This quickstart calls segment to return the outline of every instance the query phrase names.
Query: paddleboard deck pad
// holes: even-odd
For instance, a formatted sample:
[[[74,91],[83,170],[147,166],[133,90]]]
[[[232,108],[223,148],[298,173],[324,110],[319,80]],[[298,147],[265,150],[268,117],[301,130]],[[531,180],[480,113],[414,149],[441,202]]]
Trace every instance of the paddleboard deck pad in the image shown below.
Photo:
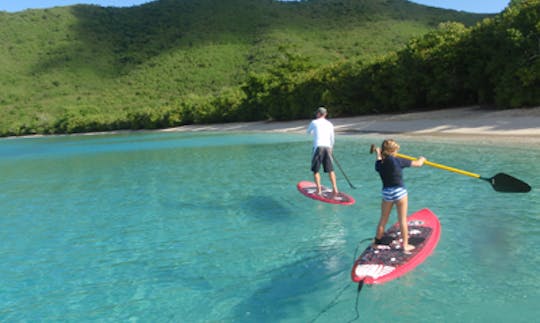
[[[414,269],[418,265],[424,261],[434,250],[439,240],[441,231],[439,219],[427,208],[419,211],[408,217],[409,243],[416,247],[412,251],[405,253],[402,248],[400,227],[398,222],[385,232],[380,244],[374,247],[370,244],[355,262],[352,269],[351,275],[353,282],[363,282],[365,284],[379,284],[384,283],[399,277]]]
[[[354,198],[342,192],[341,192],[334,196],[331,188],[328,188],[322,185],[322,194],[316,194],[317,190],[315,182],[304,181],[300,181],[297,185],[297,189],[304,195],[310,198],[324,202],[328,203],[344,205],[351,205],[355,203]]]

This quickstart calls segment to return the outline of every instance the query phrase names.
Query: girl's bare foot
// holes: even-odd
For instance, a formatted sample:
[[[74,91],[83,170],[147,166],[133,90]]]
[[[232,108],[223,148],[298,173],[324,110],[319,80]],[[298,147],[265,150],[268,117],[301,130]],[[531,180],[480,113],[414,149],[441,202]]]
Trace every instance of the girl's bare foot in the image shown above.
[[[406,245],[404,245],[403,248],[404,252],[409,252],[415,249],[415,246],[408,244]]]

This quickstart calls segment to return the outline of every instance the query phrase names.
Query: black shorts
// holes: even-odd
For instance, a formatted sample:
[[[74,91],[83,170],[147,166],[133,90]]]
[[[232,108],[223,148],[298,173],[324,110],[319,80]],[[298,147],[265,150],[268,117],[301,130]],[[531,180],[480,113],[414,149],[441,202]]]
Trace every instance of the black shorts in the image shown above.
[[[331,148],[327,147],[317,147],[313,154],[312,158],[311,167],[312,172],[316,173],[319,172],[321,165],[322,165],[325,173],[331,172],[334,170],[333,165],[331,153]]]

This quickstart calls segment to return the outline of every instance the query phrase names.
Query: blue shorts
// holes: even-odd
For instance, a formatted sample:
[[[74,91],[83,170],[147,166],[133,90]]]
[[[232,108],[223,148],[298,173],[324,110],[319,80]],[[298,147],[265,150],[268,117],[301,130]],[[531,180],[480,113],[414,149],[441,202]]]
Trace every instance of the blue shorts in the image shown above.
[[[383,188],[382,193],[382,197],[384,201],[393,202],[394,202],[398,201],[407,196],[408,192],[407,192],[406,188],[398,186],[399,187],[391,187]]]

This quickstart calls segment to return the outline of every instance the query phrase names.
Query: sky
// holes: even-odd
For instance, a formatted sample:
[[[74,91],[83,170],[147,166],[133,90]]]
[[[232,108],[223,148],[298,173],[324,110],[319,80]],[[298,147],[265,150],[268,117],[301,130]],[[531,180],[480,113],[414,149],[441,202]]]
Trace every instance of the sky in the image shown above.
[[[27,9],[48,8],[59,6],[67,6],[77,4],[93,4],[103,6],[126,7],[143,4],[152,1],[146,0],[0,0],[0,11],[15,12]],[[414,2],[434,7],[458,10],[477,13],[497,13],[502,11],[508,4],[511,0],[422,0],[411,0]]]

